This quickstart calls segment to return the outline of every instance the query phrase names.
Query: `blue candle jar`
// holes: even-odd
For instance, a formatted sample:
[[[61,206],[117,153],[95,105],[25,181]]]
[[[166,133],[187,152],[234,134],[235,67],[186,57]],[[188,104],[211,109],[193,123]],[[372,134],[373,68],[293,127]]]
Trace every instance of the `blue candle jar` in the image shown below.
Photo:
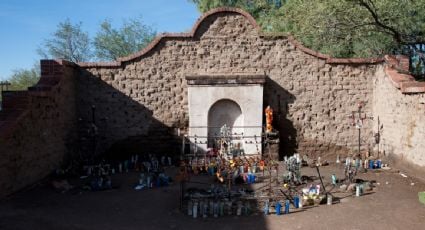
[[[285,214],[289,214],[290,201],[288,200],[286,200],[285,203]]]

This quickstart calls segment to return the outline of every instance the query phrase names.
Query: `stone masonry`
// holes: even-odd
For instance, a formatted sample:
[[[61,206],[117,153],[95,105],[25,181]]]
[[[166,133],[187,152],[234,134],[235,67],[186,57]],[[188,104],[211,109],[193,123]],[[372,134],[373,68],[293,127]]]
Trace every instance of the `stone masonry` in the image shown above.
[[[0,121],[0,176],[0,197],[23,188],[45,177],[61,166],[65,161],[69,162],[76,152],[77,130],[77,123],[75,97],[75,82],[74,73],[76,64],[46,60],[41,62],[41,72],[43,77],[36,86],[30,88],[26,95],[28,99],[24,104],[14,104],[4,107],[0,115],[4,116]],[[8,98],[4,98],[4,103],[8,105]],[[12,116],[7,116],[10,111]]]
[[[181,138],[177,136],[177,129],[187,130],[189,124],[187,76],[265,76],[263,106],[270,105],[274,110],[273,126],[280,132],[280,157],[296,152],[314,157],[321,156],[353,153],[357,148],[357,131],[347,116],[357,109],[357,104],[361,101],[365,103],[364,112],[375,119],[365,121],[362,131],[362,149],[378,149],[374,138],[377,128],[377,116],[382,122],[380,149],[419,168],[425,166],[424,139],[424,98],[425,86],[406,76],[400,77],[392,59],[337,59],[318,53],[303,46],[289,35],[275,35],[263,34],[252,17],[241,9],[222,8],[209,11],[197,21],[190,33],[162,34],[147,47],[139,52],[112,62],[100,63],[72,63],[52,61],[42,61],[42,77],[38,85],[27,92],[19,92],[19,97],[25,99],[25,106],[17,110],[13,105],[17,101],[5,98],[4,111],[0,111],[0,172],[0,196],[16,191],[42,178],[54,169],[76,156],[95,156],[105,153],[112,157],[124,158],[126,154],[145,153],[175,154],[180,152]],[[11,115],[14,110],[19,116]]]
[[[401,168],[408,169],[413,173],[417,173],[417,176],[424,178],[422,169],[425,167],[425,144],[424,140],[425,134],[425,93],[406,94],[397,88],[397,82],[394,81],[394,76],[390,72],[390,68],[386,67],[380,67],[377,72],[374,84],[373,99],[373,113],[375,118],[374,127],[374,133],[380,133],[381,138],[379,146],[384,155],[394,158],[394,162],[400,163]],[[377,121],[378,117],[380,120],[380,126],[378,129]],[[420,83],[418,85],[425,85]]]
[[[252,17],[242,11],[233,9],[212,11],[199,20],[190,34],[180,34],[164,35],[151,46],[137,54],[112,63],[81,63],[83,70],[78,82],[82,88],[79,92],[80,109],[86,110],[80,113],[87,121],[90,105],[95,105],[104,119],[112,119],[104,129],[105,137],[102,146],[107,148],[111,143],[133,136],[138,136],[155,141],[154,130],[172,128],[184,128],[188,123],[187,83],[184,76],[197,75],[207,75],[262,74],[268,76],[264,89],[264,106],[271,105],[276,111],[275,125],[282,135],[282,155],[297,152],[315,155],[333,150],[345,152],[357,144],[353,136],[357,133],[349,124],[348,114],[355,109],[358,102],[363,100],[366,104],[366,111],[371,113],[373,82],[376,65],[372,65],[376,60],[359,60],[354,64],[338,63],[338,60],[331,61],[327,56],[314,53],[302,47],[289,36],[270,36],[262,34]],[[369,124],[364,127],[364,135],[372,135]],[[162,127],[153,127],[159,123]]]

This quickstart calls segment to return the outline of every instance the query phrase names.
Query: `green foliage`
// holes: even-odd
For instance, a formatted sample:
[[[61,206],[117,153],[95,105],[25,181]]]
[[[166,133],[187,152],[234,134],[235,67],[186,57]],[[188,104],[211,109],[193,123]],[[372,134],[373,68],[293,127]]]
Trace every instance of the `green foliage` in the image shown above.
[[[9,90],[25,90],[29,87],[35,85],[38,81],[40,77],[40,72],[39,74],[38,69],[40,68],[34,67],[30,69],[17,69],[13,71],[13,73],[8,81],[11,83]]]
[[[98,32],[92,41],[87,33],[82,31],[82,23],[72,24],[69,19],[59,23],[56,30],[50,39],[46,39],[41,48],[36,51],[44,58],[64,59],[74,62],[81,62],[90,61],[95,56],[97,60],[113,60],[119,57],[126,56],[142,49],[153,39],[156,33],[151,27],[144,25],[140,19],[130,19],[124,22],[121,28],[113,28],[110,22],[106,20],[101,24]]]
[[[32,68],[28,69],[15,69],[12,74],[7,81],[7,82],[11,84],[7,87],[7,90],[27,90],[27,88],[33,86],[38,82],[40,78],[39,65],[35,64]],[[0,103],[2,100],[2,96],[0,93]],[[4,90],[6,90],[6,87],[4,87]]]
[[[88,33],[82,31],[82,23],[72,24],[68,18],[67,20],[58,24],[57,29],[53,34],[51,38],[44,41],[43,48],[38,48],[38,53],[45,58],[63,59],[75,62],[81,62],[90,60],[91,56],[91,46],[89,37]]]
[[[134,53],[142,49],[151,42],[154,37],[155,37],[156,33],[150,26],[144,25],[140,19],[131,19],[124,22],[122,27],[118,29],[112,27],[110,21],[105,20],[101,25],[100,29],[96,35],[94,39],[94,44],[96,56],[98,59],[105,60],[114,60],[120,57],[126,56],[130,54]]]
[[[413,62],[411,73],[418,75],[424,75],[425,51],[423,47],[425,43],[425,2],[421,0],[325,0],[243,0],[190,0],[196,4],[201,12],[220,6],[231,6],[243,8],[253,16],[265,31],[289,32],[308,47],[335,57],[370,57],[381,56],[385,54],[407,54]]]
[[[329,0],[325,1],[317,0],[229,0],[190,0],[198,6],[199,10],[203,12],[219,6],[231,6],[243,8],[255,17],[264,30],[289,32],[311,48],[339,57],[374,56],[401,51],[404,46],[425,42],[425,5],[422,0],[404,0],[400,1],[386,0]]]
[[[15,69],[10,77],[7,81],[7,82],[11,84],[7,87],[7,90],[26,90],[29,89],[27,88],[36,84],[40,78],[40,73],[38,70],[40,69],[38,65],[34,65],[34,67],[30,69]],[[0,93],[0,103],[2,100],[2,96]],[[6,86],[4,86],[4,90],[6,90]],[[0,107],[1,109],[1,104]]]
[[[281,22],[282,29],[290,32],[296,37],[301,40],[308,46],[312,48],[337,57],[360,57],[379,56],[384,54],[401,52],[406,45],[411,45],[425,42],[425,38],[423,33],[425,30],[425,5],[419,0],[400,1],[380,0],[338,0],[320,1],[298,0],[289,0],[284,8],[285,20]]]
[[[283,4],[284,4],[285,0],[188,0],[196,4],[198,8],[201,12],[205,12],[212,9],[219,7],[236,7],[241,8],[251,14],[264,29],[269,31],[274,30],[273,27],[275,23],[282,15],[280,9]]]

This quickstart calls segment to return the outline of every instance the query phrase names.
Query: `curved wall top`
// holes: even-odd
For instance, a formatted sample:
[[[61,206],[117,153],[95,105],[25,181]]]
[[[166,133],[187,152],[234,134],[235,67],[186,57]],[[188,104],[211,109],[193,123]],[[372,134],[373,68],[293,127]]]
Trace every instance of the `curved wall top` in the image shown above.
[[[267,36],[277,37],[275,36],[286,38],[298,49],[308,54],[316,57],[320,59],[325,59],[327,63],[344,64],[373,64],[383,62],[384,58],[334,58],[328,55],[326,55],[308,48],[304,46],[292,36],[284,33],[275,34],[267,34],[262,32],[260,27],[249,13],[239,8],[225,7],[213,9],[204,14],[198,19],[190,32],[186,33],[163,33],[159,35],[148,45],[144,49],[125,57],[119,57],[116,61],[108,62],[81,62],[77,63],[79,66],[87,68],[94,67],[121,67],[124,62],[128,62],[136,59],[142,57],[157,46],[163,39],[169,39],[194,38],[196,33],[201,25],[209,17],[217,14],[224,13],[234,14],[235,13],[242,15],[249,21],[262,37],[269,37]]]

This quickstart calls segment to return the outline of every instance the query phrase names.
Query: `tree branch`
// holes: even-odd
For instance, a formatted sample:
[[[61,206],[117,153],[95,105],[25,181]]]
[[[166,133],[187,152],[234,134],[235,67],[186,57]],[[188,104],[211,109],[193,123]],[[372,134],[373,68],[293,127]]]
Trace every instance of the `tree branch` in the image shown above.
[[[391,27],[381,22],[379,16],[375,7],[372,1],[370,0],[356,0],[357,3],[361,6],[365,8],[371,15],[376,25],[377,26],[382,28],[388,31],[396,41],[400,44],[405,44],[405,42],[403,39],[403,35],[394,28]]]

